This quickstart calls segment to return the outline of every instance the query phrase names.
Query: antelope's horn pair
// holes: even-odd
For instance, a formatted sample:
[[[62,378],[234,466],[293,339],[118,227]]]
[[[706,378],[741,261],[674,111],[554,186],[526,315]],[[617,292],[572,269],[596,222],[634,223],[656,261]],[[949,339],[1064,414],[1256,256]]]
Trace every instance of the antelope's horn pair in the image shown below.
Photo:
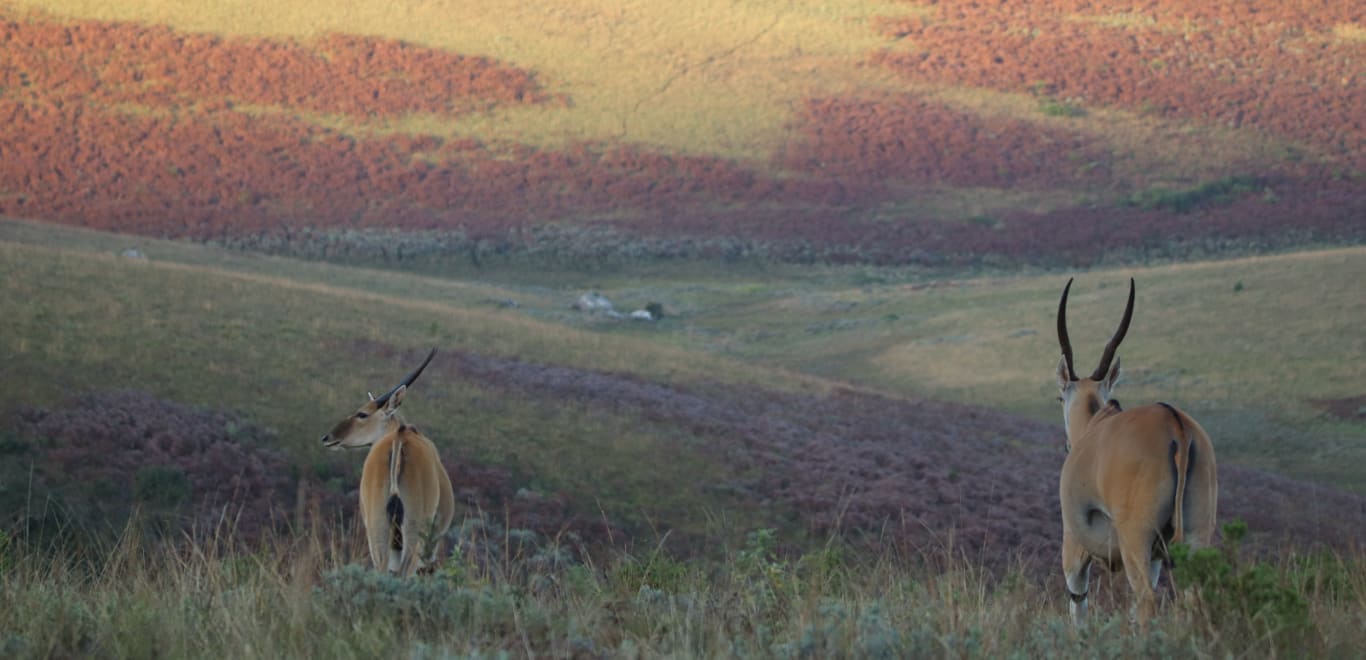
[[[1118,329],[1106,345],[1099,364],[1090,378],[1098,381],[1104,378],[1111,365],[1115,352],[1127,333],[1131,320],[1135,298],[1135,281],[1131,278],[1127,305]],[[1068,280],[1060,301],[1057,318],[1057,330],[1063,356],[1067,367],[1070,380],[1074,381],[1078,380],[1073,364],[1073,354],[1066,327],[1066,305],[1072,279]]]
[[[433,348],[419,366],[405,377],[399,384],[381,396],[375,399],[378,405],[383,405],[399,388],[409,386],[418,378],[425,368],[431,361],[436,353],[436,348]]]

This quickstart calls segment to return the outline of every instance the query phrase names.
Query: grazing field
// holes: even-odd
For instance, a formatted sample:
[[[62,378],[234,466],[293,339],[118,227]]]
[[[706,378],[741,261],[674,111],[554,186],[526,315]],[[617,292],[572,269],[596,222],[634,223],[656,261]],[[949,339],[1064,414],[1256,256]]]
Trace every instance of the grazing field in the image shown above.
[[[649,289],[628,289],[611,275],[579,274],[619,300],[665,300],[667,317],[654,325],[628,325],[568,310],[582,281],[468,282],[248,255],[206,247],[8,221],[0,224],[0,261],[7,292],[0,312],[8,407],[0,495],[8,512],[4,587],[13,603],[67,599],[77,609],[40,617],[14,616],[7,648],[34,655],[155,645],[210,649],[236,638],[187,636],[202,620],[153,631],[113,613],[131,608],[157,621],[167,602],[196,601],[225,590],[270,601],[284,589],[289,617],[259,612],[232,630],[262,629],[271,650],[292,648],[346,616],[377,616],[375,626],[336,642],[352,649],[390,643],[536,654],[591,643],[591,648],[705,655],[724,645],[746,654],[783,654],[784,645],[878,645],[891,649],[951,648],[973,657],[1007,647],[1058,649],[1084,643],[1061,628],[1054,491],[1062,453],[1058,424],[992,408],[1033,410],[1030,391],[1045,400],[1056,353],[1048,340],[1056,276],[895,283],[905,274],[862,267],[757,271],[748,278],[656,273]],[[1215,436],[1221,460],[1221,519],[1245,519],[1253,529],[1241,556],[1276,562],[1276,583],[1294,590],[1317,617],[1310,628],[1259,615],[1239,624],[1277,639],[1285,625],[1324,651],[1356,643],[1339,614],[1360,609],[1359,530],[1366,525],[1366,499],[1348,492],[1361,460],[1361,421],[1303,425],[1308,408],[1248,376],[1245,393],[1209,359],[1181,377],[1209,379],[1208,397],[1191,404]],[[441,445],[462,505],[451,539],[460,550],[436,581],[394,584],[341,565],[364,560],[353,512],[359,455],[323,453],[316,439],[331,423],[409,369],[431,344],[442,349],[404,408]],[[1246,278],[1234,295],[1256,296],[1255,266],[1282,273],[1287,292],[1312,273],[1343,283],[1362,261],[1360,249],[1154,268],[1139,275],[1177,316],[1199,312],[1203,294],[1183,292],[1180,279],[1206,268],[1205,281]],[[1249,342],[1288,382],[1307,383],[1305,397],[1349,398],[1362,346],[1322,314],[1293,332],[1301,353]],[[1275,419],[1302,432],[1276,468],[1317,483],[1256,471],[1259,446],[1231,437],[1227,427],[1261,398],[1281,407]],[[1187,594],[1172,603],[1156,634],[1116,637],[1122,649],[1166,648],[1170,640],[1220,640],[1200,649],[1244,648],[1206,630],[1234,630]],[[962,316],[1007,301],[986,339],[1009,339],[997,359],[957,350],[919,352],[916,342],[962,326]],[[1107,334],[1114,319],[1082,316],[1095,305],[1116,312],[1104,289],[1089,285],[1074,292],[1074,340]],[[1100,629],[1123,631],[1123,580],[1099,579]],[[954,375],[995,366],[1026,389],[965,387]],[[1156,342],[1142,303],[1124,356],[1145,355]],[[903,297],[873,325],[843,322],[880,294]],[[1202,320],[1183,341],[1191,349],[1219,343],[1229,330]],[[1266,309],[1229,304],[1226,323],[1245,327]],[[107,546],[124,524],[126,543],[147,543],[146,550]],[[141,566],[169,560],[184,573],[149,573]],[[1130,356],[1142,393],[1153,371]],[[66,570],[38,560],[68,552],[74,567]],[[697,626],[696,637],[664,634],[674,626]],[[1082,279],[1115,283],[1115,274],[1097,270]],[[818,333],[835,333],[828,344],[807,343]],[[894,342],[901,315],[915,319]],[[109,561],[93,582],[80,575]],[[1314,357],[1331,344],[1339,360]],[[146,258],[119,255],[134,244]],[[273,537],[275,546],[240,554]]]
[[[11,222],[0,225],[9,305],[4,316],[9,370],[32,377],[5,379],[4,400],[47,408],[68,408],[71,394],[130,388],[197,406],[238,411],[279,436],[270,442],[326,480],[354,475],[354,461],[320,452],[316,439],[331,423],[406,371],[430,344],[443,351],[407,409],[461,464],[502,466],[535,491],[565,495],[578,512],[598,512],[635,531],[666,523],[682,547],[706,538],[721,511],[751,521],[771,518],[801,537],[851,531],[922,547],[954,528],[961,542],[988,555],[1003,547],[1036,559],[1051,554],[1053,474],[1063,455],[1050,388],[1057,350],[1051,335],[1057,277],[846,285],[861,269],[831,269],[821,278],[760,277],[709,282],[662,276],[648,292],[602,285],[616,300],[664,300],[667,316],[655,325],[616,322],[568,310],[579,283],[476,284],[243,255],[175,243],[145,242],[147,261],[117,256],[127,238]],[[1349,291],[1366,253],[1351,249],[1153,268],[1137,276],[1144,284],[1131,337],[1121,353],[1132,381],[1118,392],[1125,401],[1170,400],[1196,413],[1215,437],[1233,498],[1224,510],[1279,538],[1306,524],[1322,542],[1350,544],[1347,521],[1366,515],[1352,495],[1315,494],[1325,509],[1310,516],[1292,506],[1310,486],[1239,469],[1240,464],[1355,490],[1363,452],[1361,420],[1329,417],[1319,402],[1358,396],[1361,343],[1348,329],[1366,314]],[[1073,336],[1079,348],[1109,336],[1119,304],[1090,282],[1117,283],[1111,273],[1087,273],[1074,292]],[[1234,347],[1227,338],[1270,314],[1269,307],[1292,312],[1274,331],[1246,332]],[[1275,273],[1283,295],[1275,297],[1255,273]],[[1335,313],[1293,311],[1313,299]],[[1172,318],[1190,318],[1185,327],[1155,330]]]
[[[1134,657],[1351,656],[1366,646],[1366,484],[1366,221],[1366,9],[1346,0],[1093,2],[721,1],[417,2],[0,0],[0,602],[0,656],[485,657]],[[1069,327],[1084,372],[1116,326],[1130,276],[1139,291],[1116,397],[1128,405],[1167,400],[1198,418],[1218,448],[1221,530],[1214,549],[1173,548],[1152,629],[1130,626],[1125,578],[1094,568],[1092,625],[1070,628],[1059,567],[1058,472],[1066,455],[1055,390],[1057,298],[1071,276]],[[324,451],[320,434],[409,371],[432,346],[440,352],[405,400],[404,415],[437,443],[457,493],[457,520],[436,573],[405,581],[370,571],[355,513],[361,454]],[[584,309],[589,292],[614,302],[613,312]]]

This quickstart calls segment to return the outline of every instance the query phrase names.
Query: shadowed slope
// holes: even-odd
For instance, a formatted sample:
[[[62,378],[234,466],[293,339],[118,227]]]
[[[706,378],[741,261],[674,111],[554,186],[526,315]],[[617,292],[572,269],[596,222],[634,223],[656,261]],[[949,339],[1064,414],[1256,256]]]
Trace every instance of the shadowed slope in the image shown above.
[[[778,515],[787,515],[816,540],[835,533],[859,542],[896,545],[913,553],[932,555],[946,547],[994,565],[1013,556],[1037,566],[1051,567],[1061,533],[1057,512],[1057,474],[1064,456],[1059,426],[969,406],[921,399],[892,398],[845,388],[827,395],[793,394],[723,385],[693,388],[644,381],[634,376],[546,365],[462,352],[449,354],[432,368],[452,378],[469,378],[496,390],[641,417],[650,424],[684,429],[697,449],[736,467],[742,479],[725,483],[697,474],[698,487],[730,491],[736,499],[758,503]],[[1255,532],[1255,544],[1265,550],[1283,546],[1352,548],[1366,522],[1366,498],[1225,463],[1220,465],[1220,520],[1243,518]],[[402,363],[421,357],[420,353],[363,342],[355,350]]]

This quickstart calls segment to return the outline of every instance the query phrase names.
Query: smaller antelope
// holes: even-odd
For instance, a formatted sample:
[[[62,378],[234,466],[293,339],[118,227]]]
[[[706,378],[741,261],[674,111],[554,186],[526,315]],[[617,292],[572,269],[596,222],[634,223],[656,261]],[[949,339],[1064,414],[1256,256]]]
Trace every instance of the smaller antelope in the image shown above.
[[[375,566],[406,577],[435,562],[442,547],[441,541],[454,516],[454,498],[448,473],[442,464],[436,446],[413,426],[406,424],[397,411],[407,390],[437,353],[434,347],[421,365],[387,393],[366,403],[322,437],[322,444],[330,449],[371,447],[363,467],[360,489],[360,513],[365,527],[370,555]]]
[[[1133,311],[1135,292],[1132,278],[1127,306],[1118,329],[1106,345],[1097,369],[1087,378],[1077,379],[1066,327],[1066,306],[1071,279],[1065,288],[1058,308],[1057,329],[1062,355],[1057,372],[1069,451],[1060,476],[1060,497],[1063,526],[1062,565],[1071,601],[1070,609],[1076,624],[1085,619],[1091,561],[1097,560],[1112,570],[1123,569],[1136,599],[1136,613],[1140,626],[1145,626],[1155,612],[1155,590],[1169,543],[1184,542],[1196,547],[1209,544],[1215,528],[1217,485],[1215,457],[1210,438],[1194,419],[1169,404],[1160,403],[1124,410],[1110,396],[1120,376],[1120,362],[1114,353],[1127,332]]]

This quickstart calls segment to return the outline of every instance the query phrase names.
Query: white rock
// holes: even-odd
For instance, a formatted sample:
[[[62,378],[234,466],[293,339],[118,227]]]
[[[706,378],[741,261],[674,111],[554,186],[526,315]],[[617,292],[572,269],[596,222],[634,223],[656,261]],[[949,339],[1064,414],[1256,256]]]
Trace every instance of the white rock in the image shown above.
[[[600,311],[609,311],[613,309],[613,304],[606,298],[596,292],[589,292],[580,296],[576,302],[572,305],[572,308],[581,311],[591,312]]]

